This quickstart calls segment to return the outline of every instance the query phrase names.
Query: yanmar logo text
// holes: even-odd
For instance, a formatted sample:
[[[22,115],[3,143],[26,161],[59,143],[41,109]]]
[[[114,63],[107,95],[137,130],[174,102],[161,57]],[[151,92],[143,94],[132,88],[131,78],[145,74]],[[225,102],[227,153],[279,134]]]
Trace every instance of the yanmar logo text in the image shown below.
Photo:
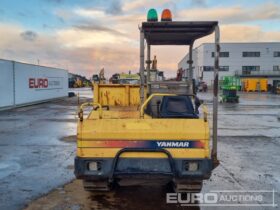
[[[158,141],[156,142],[158,147],[165,148],[186,148],[190,147],[190,142],[186,141]]]

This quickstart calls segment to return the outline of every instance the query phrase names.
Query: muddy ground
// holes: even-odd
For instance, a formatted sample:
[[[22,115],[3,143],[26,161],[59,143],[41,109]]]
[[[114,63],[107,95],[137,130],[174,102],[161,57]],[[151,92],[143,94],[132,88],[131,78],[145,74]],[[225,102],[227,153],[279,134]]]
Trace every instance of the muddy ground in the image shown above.
[[[73,173],[73,160],[75,156],[75,146],[77,97],[62,100],[0,112],[0,209],[78,209],[185,209],[177,204],[166,204],[166,194],[170,189],[158,186],[150,187],[122,187],[110,193],[88,193],[83,190],[81,182],[75,179]],[[211,179],[204,182],[203,192],[208,192],[212,190],[241,190],[245,191],[254,190],[276,190],[275,203],[280,204],[280,165],[280,122],[277,118],[280,111],[280,97],[266,94],[250,93],[252,94],[241,94],[240,104],[219,104],[219,158],[221,162],[220,166],[214,170]],[[200,96],[205,100],[211,112],[211,100],[209,94],[204,94]],[[186,209],[216,209],[216,207],[205,207],[201,205],[201,207],[194,207]],[[81,96],[86,97],[91,95],[90,90],[81,91]],[[227,207],[227,209],[244,209],[244,207]],[[267,194],[264,199],[271,200],[271,194]],[[260,207],[257,209],[272,209],[272,207]],[[246,209],[254,209],[258,207],[246,207]],[[82,101],[90,100],[83,97]]]

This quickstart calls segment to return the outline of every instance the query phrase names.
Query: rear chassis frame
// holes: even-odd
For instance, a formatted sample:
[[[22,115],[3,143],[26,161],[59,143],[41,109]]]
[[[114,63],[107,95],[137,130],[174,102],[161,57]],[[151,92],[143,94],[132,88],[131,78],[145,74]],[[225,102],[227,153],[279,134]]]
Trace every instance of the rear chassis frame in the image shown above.
[[[166,150],[161,148],[154,149],[140,148],[123,148],[118,152],[114,158],[85,158],[75,157],[75,174],[77,178],[86,180],[91,181],[105,181],[109,183],[114,183],[116,179],[120,179],[124,177],[147,177],[154,178],[165,177],[168,181],[183,180],[189,180],[187,181],[197,180],[201,181],[210,177],[213,167],[213,163],[211,159],[186,159],[178,158],[174,159],[170,153]],[[149,168],[149,161],[152,168],[156,165],[160,166],[166,166],[166,160],[169,164],[169,167],[165,167],[166,170],[162,171],[122,171],[118,169],[119,162],[123,162],[122,166],[126,168],[130,166],[131,162],[134,162],[134,165],[143,164],[143,158],[121,158],[121,155],[130,152],[151,152],[164,153],[168,158],[145,158],[145,163]],[[198,171],[188,171],[184,169],[185,164],[191,162],[198,162]],[[96,161],[101,163],[101,169],[96,171],[89,171],[88,164],[92,161]]]

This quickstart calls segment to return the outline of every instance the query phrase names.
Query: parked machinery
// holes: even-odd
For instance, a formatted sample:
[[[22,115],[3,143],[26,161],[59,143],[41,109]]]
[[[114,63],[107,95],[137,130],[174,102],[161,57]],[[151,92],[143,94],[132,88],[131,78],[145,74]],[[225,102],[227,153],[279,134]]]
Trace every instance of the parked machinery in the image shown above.
[[[124,73],[118,74],[113,74],[109,81],[110,83],[115,84],[139,84],[140,78],[139,74],[131,74],[131,72],[127,73],[129,74]]]
[[[271,92],[275,94],[280,94],[280,80],[273,80],[273,83]]]
[[[69,77],[68,80],[69,84],[69,88],[73,88],[90,87],[91,85],[90,79],[89,81],[86,77],[80,75],[74,74],[69,73]]]
[[[92,78],[91,80],[93,85],[96,84],[105,84],[106,80],[106,79],[104,75],[105,71],[104,68],[102,68],[99,73],[100,74],[93,74]]]
[[[99,78],[98,74],[94,74],[92,77],[92,82],[95,83],[99,83]]]
[[[105,84],[106,82],[105,74],[105,70],[106,69],[102,68],[99,73],[99,84]]]
[[[280,94],[280,83],[278,83],[276,87],[276,93],[279,94]]]
[[[265,78],[245,78],[243,79],[242,80],[243,86],[243,90],[247,92],[267,92],[268,88],[268,80]]]
[[[241,85],[240,78],[235,76],[224,76],[222,80],[221,89],[222,89],[222,93],[220,96],[220,102],[231,102],[238,103],[239,101],[239,96],[237,95],[237,91],[240,90]]]
[[[141,24],[140,31],[140,85],[124,84],[94,84],[94,103],[86,103],[80,106],[77,134],[77,155],[75,159],[75,174],[78,179],[83,179],[85,190],[109,190],[116,185],[171,184],[176,192],[185,191],[200,192],[204,180],[210,178],[212,170],[220,164],[217,158],[217,126],[219,50],[219,27],[217,21],[172,21],[169,10],[164,10],[161,21],[157,22],[157,12],[152,8],[148,14],[148,21]],[[188,72],[188,80],[171,82],[161,81],[151,81],[151,66],[150,57],[151,47],[158,45],[179,45],[188,46],[191,53],[193,49],[194,40],[215,33],[215,57],[213,103],[212,139],[210,135],[210,131],[206,107],[202,108],[202,114],[197,113],[200,103],[195,94],[193,83],[193,71]],[[84,117],[83,111],[86,106],[92,107],[88,117]],[[145,82],[145,48],[147,55],[147,79]],[[189,58],[189,69],[192,69],[192,52]]]

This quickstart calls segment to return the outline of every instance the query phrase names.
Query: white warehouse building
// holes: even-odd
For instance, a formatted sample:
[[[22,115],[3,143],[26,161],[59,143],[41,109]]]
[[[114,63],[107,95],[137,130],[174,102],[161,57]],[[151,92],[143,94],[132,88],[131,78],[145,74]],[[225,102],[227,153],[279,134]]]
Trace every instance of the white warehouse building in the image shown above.
[[[68,71],[66,70],[36,65],[23,63],[7,60],[0,59],[0,110],[8,109],[20,106],[39,103],[46,101],[68,96]]]
[[[268,78],[268,83],[272,84],[273,80],[280,80],[280,42],[261,42],[259,43],[221,43],[220,57],[220,61],[219,80],[223,76],[227,76],[236,75],[242,77],[263,77]],[[198,80],[203,80],[209,85],[213,85],[213,77],[214,55],[215,47],[213,43],[205,43],[193,49],[193,64],[194,78]],[[183,76],[186,77],[188,69],[188,65],[187,62],[189,58],[189,53],[178,63],[178,69],[183,70]]]

